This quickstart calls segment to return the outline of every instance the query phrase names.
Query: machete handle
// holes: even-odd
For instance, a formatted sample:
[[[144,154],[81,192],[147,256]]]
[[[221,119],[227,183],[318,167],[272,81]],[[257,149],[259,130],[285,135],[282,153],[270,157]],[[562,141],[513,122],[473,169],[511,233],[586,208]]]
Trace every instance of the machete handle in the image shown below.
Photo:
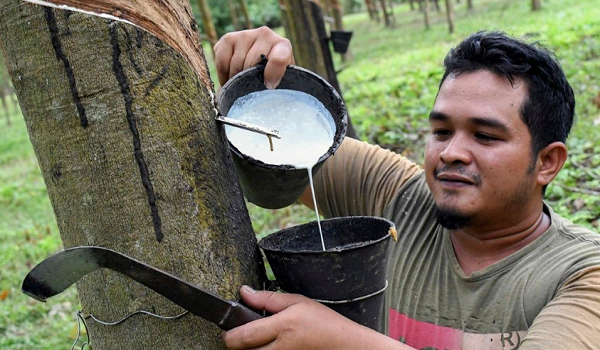
[[[260,314],[238,303],[234,303],[231,308],[229,313],[223,319],[223,321],[217,324],[220,328],[226,331],[243,325],[253,321],[258,320],[264,318]]]

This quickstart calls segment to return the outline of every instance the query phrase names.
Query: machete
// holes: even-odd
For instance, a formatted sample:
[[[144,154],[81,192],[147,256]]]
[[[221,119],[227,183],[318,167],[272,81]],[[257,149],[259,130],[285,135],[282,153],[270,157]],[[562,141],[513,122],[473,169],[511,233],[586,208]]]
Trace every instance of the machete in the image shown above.
[[[22,287],[22,291],[29,296],[39,301],[45,302],[49,298],[62,292],[81,278],[89,273],[101,268],[107,268],[122,274],[140,283],[158,293],[192,313],[205,319],[215,324],[225,331],[261,318],[262,316],[238,303],[226,300],[193,285],[175,276],[114,251],[105,248],[84,246],[67,249],[49,257],[34,267],[24,279]]]

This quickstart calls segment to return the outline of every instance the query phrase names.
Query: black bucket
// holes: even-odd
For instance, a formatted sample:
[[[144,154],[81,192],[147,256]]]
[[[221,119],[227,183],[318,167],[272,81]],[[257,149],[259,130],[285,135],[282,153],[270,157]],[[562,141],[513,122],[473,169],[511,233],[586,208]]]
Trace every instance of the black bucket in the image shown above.
[[[353,32],[349,31],[345,31],[331,30],[330,32],[331,40],[333,44],[334,51],[341,54],[345,54],[348,50],[349,45],[353,34]]]
[[[278,285],[285,291],[291,293],[298,293],[323,303],[351,320],[380,332],[381,320],[383,313],[384,292],[387,286],[386,274],[390,242],[390,229],[394,227],[394,223],[386,219],[375,217],[345,217],[321,221],[326,251],[322,250],[318,227],[316,221],[282,230],[270,235],[259,242],[259,246],[264,252],[275,276]]]
[[[304,169],[298,169],[288,165],[271,165],[241,153],[235,146],[230,143],[235,168],[245,197],[251,202],[261,207],[269,209],[276,209],[285,207],[295,202],[305,190],[309,183],[308,172]],[[346,133],[348,120],[346,108],[342,99],[333,87],[321,77],[305,69],[290,65],[277,88],[300,91],[314,96],[326,107],[333,117],[336,129],[333,144],[313,168],[313,175],[319,170],[325,160],[335,152],[341,144]],[[241,97],[257,91],[266,90],[263,77],[264,66],[260,65],[241,72],[228,81],[219,92],[217,99],[217,105],[222,115],[226,116],[234,102]]]

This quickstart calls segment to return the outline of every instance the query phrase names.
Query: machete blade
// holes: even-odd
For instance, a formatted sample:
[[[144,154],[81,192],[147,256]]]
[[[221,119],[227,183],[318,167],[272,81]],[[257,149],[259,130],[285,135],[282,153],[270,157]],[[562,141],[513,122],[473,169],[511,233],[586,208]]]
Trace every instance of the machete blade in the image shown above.
[[[97,247],[75,247],[58,253],[46,259],[33,268],[23,281],[22,291],[29,296],[43,302],[47,299],[62,292],[84,276],[100,268],[107,268],[133,279],[160,294],[194,314],[203,318],[215,324],[221,328],[227,330],[261,318],[262,316],[238,303],[226,300],[182,280],[177,277],[119,253],[105,248]]]

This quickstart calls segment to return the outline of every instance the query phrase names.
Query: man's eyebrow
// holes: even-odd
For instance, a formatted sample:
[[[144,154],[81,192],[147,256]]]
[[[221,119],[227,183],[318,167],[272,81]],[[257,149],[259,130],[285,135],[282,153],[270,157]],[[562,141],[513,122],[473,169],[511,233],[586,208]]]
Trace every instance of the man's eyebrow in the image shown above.
[[[503,132],[509,132],[509,130],[507,126],[499,120],[492,118],[476,117],[474,117],[469,119],[469,123],[470,122],[477,125],[498,129]]]
[[[492,128],[497,129],[503,132],[509,132],[508,128],[505,124],[498,120],[494,118],[486,117],[472,117],[468,119],[468,122],[479,126],[483,126]],[[432,110],[429,115],[429,121],[449,121],[451,118],[446,114],[442,112]]]
[[[433,110],[432,110],[429,115],[429,120],[432,121],[432,120],[439,121],[445,121],[450,119],[450,117],[444,113]]]

